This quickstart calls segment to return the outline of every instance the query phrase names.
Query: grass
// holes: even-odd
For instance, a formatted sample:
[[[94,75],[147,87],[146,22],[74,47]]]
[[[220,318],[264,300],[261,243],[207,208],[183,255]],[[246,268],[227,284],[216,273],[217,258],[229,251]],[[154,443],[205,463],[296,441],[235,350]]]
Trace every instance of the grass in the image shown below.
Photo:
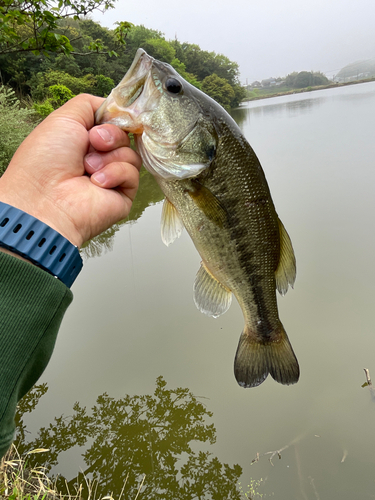
[[[28,467],[28,455],[46,452],[50,450],[42,449],[36,449],[29,452],[24,456],[20,456],[14,444],[0,462],[0,500],[80,500],[83,489],[82,484],[77,488],[75,492],[71,492],[67,495],[58,491],[56,487],[56,483],[47,477],[44,467],[40,467],[32,468]],[[111,495],[96,499],[96,483],[91,481],[85,477],[85,489],[89,492],[85,496],[85,500],[114,500]],[[134,500],[137,500],[141,491],[146,476],[144,476]],[[116,500],[121,500],[126,484],[126,480],[118,499]]]
[[[46,476],[44,467],[37,467],[34,469],[28,467],[28,455],[48,451],[43,449],[33,450],[23,457],[20,456],[15,446],[13,444],[0,463],[0,499],[15,500],[61,500],[64,498],[70,500],[75,500],[80,498],[79,491],[72,495],[64,496],[57,491],[53,482]]]

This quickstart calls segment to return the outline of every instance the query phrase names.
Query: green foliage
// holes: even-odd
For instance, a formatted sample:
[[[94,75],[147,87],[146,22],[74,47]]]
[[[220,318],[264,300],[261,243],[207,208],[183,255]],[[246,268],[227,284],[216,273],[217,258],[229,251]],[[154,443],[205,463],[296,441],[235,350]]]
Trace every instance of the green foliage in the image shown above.
[[[319,72],[311,72],[303,71],[301,72],[294,72],[288,75],[285,80],[285,85],[290,88],[296,88],[296,89],[316,86],[329,84],[328,78],[323,74]]]
[[[98,75],[94,78],[96,78],[96,85],[94,91],[95,95],[97,95],[102,97],[106,97],[111,91],[114,87],[115,86],[114,81],[110,78],[103,75]]]
[[[68,74],[74,77],[78,77],[78,78],[82,76],[82,71],[78,63],[75,59],[73,55],[66,56],[65,54],[60,54],[55,57],[53,66],[60,71]]]
[[[0,88],[0,171],[0,175],[3,174],[16,150],[21,143],[36,125],[35,118],[35,113],[31,110],[21,107],[20,102],[16,97],[14,91],[1,85]]]
[[[215,74],[212,74],[204,79],[202,83],[202,91],[204,92],[214,99],[225,108],[229,108],[231,103],[235,96],[234,90],[230,84],[224,79]]]
[[[62,71],[49,69],[51,70],[44,73],[38,73],[32,76],[28,82],[31,90],[31,95],[34,100],[41,101],[48,97],[50,87],[54,85],[62,85],[71,91],[75,95],[82,93],[93,93],[95,88],[96,88],[97,82],[96,78],[91,74],[87,74],[82,77],[75,77]]]
[[[234,97],[231,102],[230,105],[231,108],[237,107],[246,96],[246,88],[239,84],[236,84],[232,86],[232,87],[234,91]]]
[[[74,50],[68,37],[56,32],[60,20],[70,17],[76,20],[85,15],[98,9],[103,10],[113,8],[114,4],[112,0],[59,0],[55,2],[51,0],[5,0],[0,3],[0,54],[31,51],[34,55],[51,52],[61,52],[68,54]]]
[[[49,99],[47,99],[40,103],[33,103],[33,107],[37,114],[41,116],[43,119],[48,116],[48,115],[54,111],[54,108],[51,103]]]
[[[143,45],[143,49],[150,55],[156,59],[160,60],[164,62],[171,63],[175,56],[175,51],[173,47],[170,43],[163,39],[147,39]]]
[[[52,106],[56,109],[61,106],[69,100],[74,97],[74,95],[71,91],[70,89],[63,85],[53,85],[49,87],[49,92]]]
[[[163,34],[159,31],[147,28],[142,25],[138,26],[135,26],[130,32],[128,36],[127,43],[127,49],[134,51],[130,55],[130,60],[134,59],[135,52],[139,48],[144,48],[144,44],[148,41],[152,39],[160,39],[164,40]]]
[[[50,41],[50,51],[42,50],[36,55],[36,51],[26,51],[1,54],[1,33],[0,37],[0,68],[3,81],[12,86],[20,97],[28,94],[36,101],[38,110],[44,117],[48,110],[48,104],[43,103],[48,97],[48,88],[53,85],[64,85],[75,95],[84,92],[105,96],[120,82],[132,62],[138,48],[142,46],[151,56],[171,64],[188,82],[200,89],[204,79],[214,74],[226,81],[232,88],[227,97],[221,97],[221,103],[225,102],[226,108],[237,106],[244,96],[244,91],[238,81],[239,71],[238,64],[230,60],[224,55],[201,50],[198,45],[182,43],[177,40],[167,41],[161,32],[141,26],[135,26],[127,22],[119,22],[114,30],[102,27],[97,23],[89,19],[80,19],[76,16],[69,15],[65,18],[59,18],[51,31],[57,44],[69,41],[72,49],[60,50],[57,45],[53,48]],[[73,2],[92,1],[91,7],[108,0],[68,0]],[[43,9],[48,8],[50,0],[39,0],[40,4],[47,2]],[[27,38],[26,26],[20,25],[18,29],[26,31],[23,36]],[[14,4],[15,0],[5,0]],[[32,0],[31,6],[38,1]],[[211,95],[220,95],[219,91]],[[126,42],[126,50],[123,50]]]
[[[217,438],[214,424],[206,422],[213,414],[186,388],[169,389],[164,379],[158,376],[153,395],[127,395],[117,400],[105,394],[99,396],[90,412],[76,402],[70,417],[60,416],[47,427],[41,428],[37,438],[26,444],[22,408],[31,396],[30,392],[20,403],[16,421],[23,431],[16,436],[16,446],[22,455],[36,448],[48,448],[49,452],[46,463],[46,453],[41,457],[30,455],[30,466],[34,468],[43,463],[47,472],[57,465],[60,454],[76,446],[86,447],[83,455],[87,468],[69,481],[62,476],[57,479],[57,486],[60,490],[71,489],[75,483],[84,483],[84,475],[88,475],[97,482],[96,497],[100,498],[111,492],[113,498],[118,498],[126,481],[126,498],[135,498],[143,478],[142,498],[192,500],[198,498],[212,499],[241,500],[237,486],[242,470],[239,465],[230,466],[221,462],[208,451],[202,451],[203,443],[214,444]],[[195,451],[195,442],[200,442],[200,451]],[[81,496],[87,495],[85,489]]]
[[[61,106],[69,100],[75,96],[66,86],[62,85],[53,85],[48,88],[48,97],[42,102],[32,104],[35,110],[43,119],[47,116],[53,111]]]
[[[197,76],[198,79],[202,81],[206,77],[215,74],[224,79],[231,85],[238,83],[239,69],[238,64],[230,60],[224,55],[201,50],[199,46],[195,44],[183,43],[175,40],[170,42],[174,48],[178,59],[186,65],[186,71]]]
[[[186,70],[185,64],[180,61],[176,58],[174,58],[170,63],[173,68],[186,80],[191,84],[200,89],[201,89],[201,82],[198,81],[195,75],[188,73]]]

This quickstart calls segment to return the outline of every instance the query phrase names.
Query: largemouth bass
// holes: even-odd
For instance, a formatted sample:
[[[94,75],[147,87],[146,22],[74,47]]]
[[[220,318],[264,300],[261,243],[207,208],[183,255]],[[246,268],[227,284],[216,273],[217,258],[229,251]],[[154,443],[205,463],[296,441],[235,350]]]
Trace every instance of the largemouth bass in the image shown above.
[[[194,282],[194,301],[200,311],[215,317],[227,311],[234,294],[242,309],[245,322],[235,357],[234,370],[237,381],[242,387],[254,387],[262,383],[269,374],[278,382],[288,385],[299,381],[299,368],[297,360],[278,314],[276,288],[283,295],[294,284],[296,272],[295,257],[290,239],[276,212],[264,173],[257,157],[234,121],[220,105],[186,81],[169,65],[154,59],[140,48],[130,68],[121,82],[111,93],[96,114],[96,123],[112,123],[133,134],[145,167],[154,175],[165,195],[162,216],[162,239],[167,246],[174,241],[185,226],[203,261]]]

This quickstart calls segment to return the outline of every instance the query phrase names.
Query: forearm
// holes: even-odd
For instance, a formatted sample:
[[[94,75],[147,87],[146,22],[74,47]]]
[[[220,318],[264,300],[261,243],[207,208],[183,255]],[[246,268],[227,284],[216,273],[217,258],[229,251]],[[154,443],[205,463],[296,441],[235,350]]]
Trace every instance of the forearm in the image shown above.
[[[66,310],[72,300],[72,293],[63,283],[48,273],[22,260],[0,252],[0,457],[4,454],[12,442],[14,431],[14,417],[17,403],[30,389],[36,382],[44,370],[51,356],[60,324]]]

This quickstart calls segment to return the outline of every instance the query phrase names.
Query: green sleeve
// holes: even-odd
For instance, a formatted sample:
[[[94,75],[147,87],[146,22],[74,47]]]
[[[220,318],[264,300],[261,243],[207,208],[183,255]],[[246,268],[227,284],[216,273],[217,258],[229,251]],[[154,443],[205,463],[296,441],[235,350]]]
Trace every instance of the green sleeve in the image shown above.
[[[63,316],[73,297],[71,290],[56,278],[35,266],[0,251],[0,458],[5,454],[13,439],[15,428],[14,419],[17,403],[31,388],[42,374],[52,354],[56,338]]]

